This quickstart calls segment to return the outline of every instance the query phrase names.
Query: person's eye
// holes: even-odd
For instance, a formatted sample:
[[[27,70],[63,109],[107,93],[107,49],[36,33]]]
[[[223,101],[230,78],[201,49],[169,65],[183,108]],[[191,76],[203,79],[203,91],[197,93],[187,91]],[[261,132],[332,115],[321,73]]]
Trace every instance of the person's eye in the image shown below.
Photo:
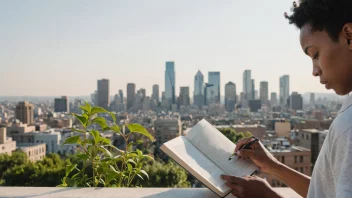
[[[314,55],[313,60],[315,60],[319,58],[319,53],[318,52]]]

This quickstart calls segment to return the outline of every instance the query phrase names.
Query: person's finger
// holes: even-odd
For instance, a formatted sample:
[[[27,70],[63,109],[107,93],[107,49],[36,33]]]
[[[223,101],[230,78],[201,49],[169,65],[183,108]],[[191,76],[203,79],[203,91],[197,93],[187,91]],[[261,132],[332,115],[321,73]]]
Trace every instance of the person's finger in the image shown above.
[[[232,189],[232,192],[231,193],[237,197],[241,197],[241,196],[243,193],[243,187],[239,185],[229,182],[226,182],[226,185]]]
[[[238,184],[242,185],[240,184],[243,184],[244,180],[245,182],[246,180],[240,177],[238,177],[227,175],[221,175],[221,179],[225,180],[232,183]]]
[[[235,151],[236,152],[244,145],[253,140],[252,139],[254,140],[255,139],[251,137],[251,138],[245,138],[237,142],[236,146]]]
[[[242,157],[247,157],[251,158],[255,157],[255,150],[246,149],[242,149],[240,152],[239,156]]]

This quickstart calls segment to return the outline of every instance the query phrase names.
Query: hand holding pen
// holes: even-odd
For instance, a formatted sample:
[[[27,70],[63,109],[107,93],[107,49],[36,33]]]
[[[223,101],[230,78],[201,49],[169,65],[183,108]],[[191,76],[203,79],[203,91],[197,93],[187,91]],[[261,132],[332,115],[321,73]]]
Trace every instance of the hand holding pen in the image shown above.
[[[242,150],[243,149],[249,149],[251,146],[252,145],[259,141],[259,139],[253,136],[252,138],[254,138],[254,140],[249,142],[246,144],[242,145],[238,151],[233,153],[229,158],[228,160],[230,160],[235,156],[237,155],[237,152]]]

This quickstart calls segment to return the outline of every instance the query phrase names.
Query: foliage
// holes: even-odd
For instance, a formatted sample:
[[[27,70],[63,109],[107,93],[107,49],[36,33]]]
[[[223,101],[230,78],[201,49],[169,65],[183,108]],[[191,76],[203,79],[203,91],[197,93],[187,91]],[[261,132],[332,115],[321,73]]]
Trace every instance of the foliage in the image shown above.
[[[234,143],[238,143],[236,142],[244,138],[254,136],[249,132],[236,132],[234,129],[230,128],[223,128],[218,130],[221,132],[229,139]]]
[[[10,156],[6,154],[0,155],[0,168],[1,170],[0,175],[1,185],[8,186],[43,186],[52,187],[56,186],[60,183],[60,179],[64,176],[65,172],[65,165],[69,164],[69,160],[64,161],[56,154],[50,154],[45,157],[42,161],[32,162],[28,160],[26,154],[20,151],[16,151]]]
[[[156,161],[152,164],[149,164],[144,167],[145,170],[148,174],[150,179],[148,180],[139,180],[134,183],[134,185],[138,186],[149,187],[175,187],[186,188],[191,186],[191,184],[188,180],[187,182],[188,174],[183,168],[172,161],[165,163],[161,161]]]
[[[83,130],[75,129],[74,130],[81,133],[82,137],[78,135],[69,138],[65,140],[64,144],[78,144],[82,152],[76,156],[83,161],[83,166],[79,167],[77,163],[72,164],[66,167],[65,177],[63,177],[61,186],[65,187],[70,186],[77,187],[96,187],[100,186],[109,187],[129,187],[136,176],[142,179],[148,178],[148,174],[142,168],[144,161],[154,159],[148,155],[143,154],[143,152],[137,149],[133,150],[134,141],[129,142],[130,135],[139,134],[149,138],[152,142],[154,139],[144,127],[139,124],[127,124],[122,127],[127,127],[130,133],[126,134],[122,133],[119,126],[116,123],[116,118],[114,114],[100,107],[91,107],[87,102],[84,106],[80,106],[83,111],[81,115],[77,114],[73,114],[83,127]],[[123,138],[125,147],[124,150],[116,148],[108,138],[102,137],[98,130],[86,130],[93,125],[98,125],[103,132],[107,130],[113,131]],[[110,115],[113,121],[110,126],[104,118],[97,115],[102,113],[105,113]]]

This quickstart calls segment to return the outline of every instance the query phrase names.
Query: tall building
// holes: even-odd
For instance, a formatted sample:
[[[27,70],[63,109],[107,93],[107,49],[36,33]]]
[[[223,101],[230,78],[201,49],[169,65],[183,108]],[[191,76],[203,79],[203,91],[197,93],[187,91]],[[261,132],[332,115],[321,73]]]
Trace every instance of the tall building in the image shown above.
[[[246,100],[250,100],[253,99],[252,96],[252,83],[251,74],[251,70],[245,70],[243,74],[243,92]]]
[[[180,87],[180,92],[178,101],[178,105],[181,106],[189,106],[190,104],[190,98],[189,91],[189,87]]]
[[[124,101],[124,99],[123,90],[119,90],[119,92],[120,102],[123,103]]]
[[[253,79],[251,79],[251,84],[252,90],[251,88],[252,91],[251,98],[257,100],[256,96],[255,92],[256,94],[255,90],[256,92],[255,87],[255,80]]]
[[[63,96],[60,98],[55,98],[54,111],[57,112],[69,112],[69,103],[68,98],[67,96]]]
[[[152,100],[155,100],[158,104],[160,99],[159,94],[159,85],[155,84],[154,86],[153,84],[152,91],[153,89],[152,96]]]
[[[146,96],[146,89],[141,88],[140,90],[142,94],[142,98],[143,100]]]
[[[175,104],[176,100],[175,91],[175,69],[174,62],[166,62],[165,79],[165,96],[166,98],[171,104]]]
[[[128,83],[127,86],[127,104],[126,108],[128,108],[125,110],[130,110],[133,105],[133,104],[135,100],[136,90],[135,91],[136,87],[134,83]]]
[[[311,105],[315,105],[315,94],[314,93],[310,93],[310,103]]]
[[[198,71],[194,78],[194,85],[193,100],[194,104],[200,106],[204,105],[204,78],[203,74],[199,71]]]
[[[290,88],[289,79],[289,75],[285,75],[280,77],[280,103],[281,105],[285,105],[287,104],[287,100],[289,97],[289,90],[290,92],[289,86]]]
[[[299,95],[297,92],[292,92],[292,95],[291,95],[289,100],[290,104],[290,108],[294,110],[302,110],[303,108],[303,98],[300,93]]]
[[[276,106],[278,103],[277,97],[277,93],[276,92],[272,92],[271,94],[270,101],[271,106]]]
[[[232,112],[236,103],[236,85],[232,82],[228,82],[225,86],[225,107],[228,112]]]
[[[269,96],[268,86],[268,82],[267,81],[263,81],[261,82],[260,83],[260,99],[262,102],[262,104],[267,104],[268,100],[269,100],[268,96]]]
[[[208,88],[207,95],[209,96],[207,96],[209,103],[207,104],[216,103],[220,103],[220,72],[209,72],[208,75],[208,83],[213,85],[213,86]]]
[[[20,120],[23,124],[25,124],[32,125],[34,122],[34,106],[28,102],[26,101],[22,102],[20,101],[16,107],[15,115],[16,113],[16,119]]]
[[[108,109],[110,103],[109,98],[109,80],[107,79],[100,79],[102,80],[98,80],[97,98],[97,102],[98,106],[103,107],[103,108]]]

